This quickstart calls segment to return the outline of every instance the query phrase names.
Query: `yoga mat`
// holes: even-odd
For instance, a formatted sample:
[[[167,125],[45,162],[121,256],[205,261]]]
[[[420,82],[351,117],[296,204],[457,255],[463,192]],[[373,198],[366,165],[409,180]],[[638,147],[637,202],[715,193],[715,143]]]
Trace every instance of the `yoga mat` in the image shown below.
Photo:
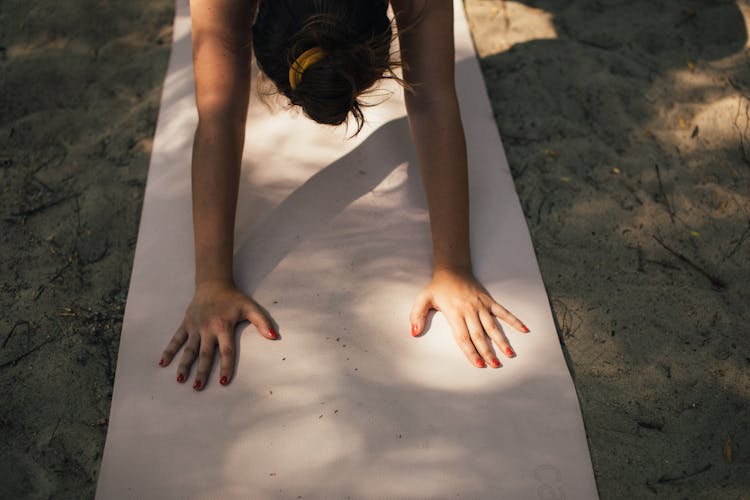
[[[495,298],[524,320],[532,332],[526,336],[505,328],[518,356],[497,370],[472,368],[455,344],[443,315],[434,315],[423,338],[410,336],[408,314],[416,295],[430,279],[432,258],[428,215],[400,89],[385,81],[390,98],[366,112],[368,124],[356,139],[346,139],[346,130],[317,125],[297,112],[271,112],[253,96],[249,112],[237,219],[235,263],[238,285],[268,309],[278,325],[282,341],[267,341],[246,324],[238,334],[238,369],[229,387],[219,386],[217,365],[202,393],[175,382],[175,364],[165,369],[156,366],[161,352],[182,319],[193,290],[193,252],[190,193],[191,143],[196,122],[187,0],[178,0],[172,50],[157,126],[119,352],[108,433],[98,482],[97,499],[428,498],[494,498],[589,499],[597,496],[578,400],[561,351],[531,242],[500,141],[460,1],[455,2],[456,78],[470,164],[471,236],[475,273]]]

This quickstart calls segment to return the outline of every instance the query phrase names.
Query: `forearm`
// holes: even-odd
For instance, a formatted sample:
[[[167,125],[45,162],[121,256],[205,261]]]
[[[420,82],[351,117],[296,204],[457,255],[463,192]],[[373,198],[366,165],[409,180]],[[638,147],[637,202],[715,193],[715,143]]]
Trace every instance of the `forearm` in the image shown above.
[[[469,238],[469,208],[467,163],[465,138],[458,105],[455,95],[450,94],[430,103],[421,102],[407,99],[407,107],[411,132],[415,144],[423,182],[428,201],[434,256],[435,272],[445,269],[471,272],[471,262]]]
[[[196,130],[193,151],[192,175],[193,212],[195,251],[195,275],[196,285],[209,281],[221,281],[230,282],[234,279],[232,266],[234,226],[244,132],[244,125],[227,120],[208,118],[200,122]]]

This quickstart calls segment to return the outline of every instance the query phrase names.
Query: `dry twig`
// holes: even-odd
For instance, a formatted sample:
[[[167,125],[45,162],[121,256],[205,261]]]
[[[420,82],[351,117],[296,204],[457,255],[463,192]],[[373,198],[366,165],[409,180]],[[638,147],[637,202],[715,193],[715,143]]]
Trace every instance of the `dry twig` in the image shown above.
[[[660,195],[667,209],[671,220],[673,224],[674,222],[675,212],[664,189],[662,181],[658,164],[655,164],[655,168],[659,187]]]
[[[59,269],[48,281],[48,282],[39,286],[33,298],[35,302],[41,295],[49,284],[50,284],[58,278],[62,276],[62,275],[71,265],[73,261],[69,260],[66,264]]]
[[[30,323],[25,320],[18,320],[13,326],[2,343],[1,348],[5,348],[7,344],[15,332],[18,327],[22,326],[26,326],[27,336],[30,332]]]
[[[16,363],[27,356],[31,354],[52,341],[51,338],[44,341],[22,354],[13,359],[2,364],[0,364],[0,370],[9,366],[15,366]]]
[[[720,278],[714,275],[703,268],[681,253],[673,249],[667,245],[660,239],[656,235],[652,235],[652,238],[664,248],[677,258],[685,263],[708,279],[714,287],[719,290],[726,288],[726,283]]]
[[[58,205],[68,200],[77,196],[77,194],[66,196],[26,209],[16,212],[11,213],[12,216],[19,217],[24,217],[31,216]]]
[[[651,481],[647,482],[647,486],[652,487],[656,485],[668,484],[684,480],[698,475],[707,471],[713,466],[709,463],[697,470],[689,473],[686,472],[680,475],[671,477],[663,475],[655,481]]]
[[[723,261],[731,257],[737,252],[744,242],[750,235],[750,219],[747,226],[743,232],[730,252],[722,259]]]

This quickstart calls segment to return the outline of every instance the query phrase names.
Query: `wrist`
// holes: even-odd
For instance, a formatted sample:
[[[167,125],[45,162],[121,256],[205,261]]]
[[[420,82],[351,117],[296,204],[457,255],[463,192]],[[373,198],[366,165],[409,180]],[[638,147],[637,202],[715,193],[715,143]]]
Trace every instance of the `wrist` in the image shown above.
[[[204,283],[234,283],[233,274],[230,269],[229,271],[213,272],[202,272],[196,271],[195,282],[196,286],[200,285]]]
[[[195,277],[195,284],[197,286],[206,282],[213,283],[233,283],[233,260],[231,246],[231,239],[224,244],[200,245],[196,242]]]
[[[233,285],[234,283],[232,267],[217,263],[217,265],[208,265],[197,263],[196,267],[195,282],[195,286],[198,287],[207,284],[226,284]]]
[[[434,272],[447,272],[463,274],[472,273],[472,264],[471,253],[468,241],[468,235],[456,234],[433,238],[433,266]]]
[[[433,279],[448,275],[455,276],[455,275],[466,276],[473,276],[473,270],[470,262],[468,263],[436,264],[433,269]]]
[[[195,285],[196,291],[207,289],[230,288],[234,288],[235,286],[233,279],[219,278],[207,278],[202,280],[196,280]]]

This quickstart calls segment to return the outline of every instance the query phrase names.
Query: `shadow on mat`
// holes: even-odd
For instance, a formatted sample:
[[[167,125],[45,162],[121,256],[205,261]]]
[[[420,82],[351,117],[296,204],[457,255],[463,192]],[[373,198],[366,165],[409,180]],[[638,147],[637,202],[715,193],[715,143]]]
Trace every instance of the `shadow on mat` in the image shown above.
[[[295,246],[305,241],[357,199],[371,192],[400,165],[408,164],[409,179],[417,178],[415,152],[410,140],[403,140],[410,136],[407,118],[403,117],[385,123],[369,136],[364,142],[348,153],[322,169],[308,179],[268,213],[238,244],[235,257],[238,281],[247,293],[252,294],[261,282]],[[362,159],[378,157],[379,161],[369,163],[367,172],[362,169]]]

